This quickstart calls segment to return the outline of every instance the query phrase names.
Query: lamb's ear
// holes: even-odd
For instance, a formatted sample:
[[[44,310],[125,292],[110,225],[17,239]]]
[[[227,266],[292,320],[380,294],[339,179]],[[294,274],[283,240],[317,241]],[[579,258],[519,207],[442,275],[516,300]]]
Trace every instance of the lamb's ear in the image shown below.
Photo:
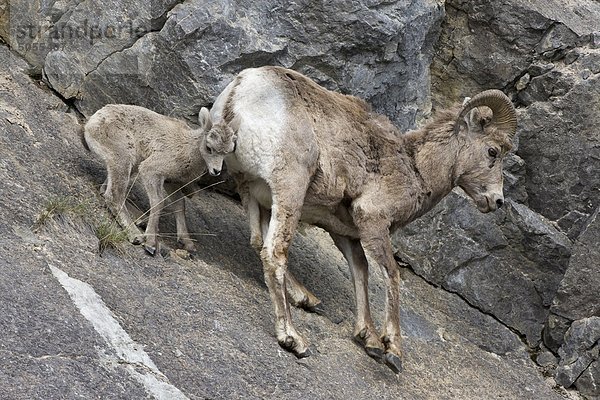
[[[209,110],[205,107],[202,107],[199,113],[198,122],[200,126],[205,132],[209,131],[212,127],[212,122]]]

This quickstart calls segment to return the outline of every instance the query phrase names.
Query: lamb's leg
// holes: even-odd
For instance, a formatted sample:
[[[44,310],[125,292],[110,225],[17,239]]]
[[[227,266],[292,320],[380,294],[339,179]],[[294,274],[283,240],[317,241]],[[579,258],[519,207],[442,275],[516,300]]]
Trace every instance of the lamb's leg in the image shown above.
[[[163,178],[157,175],[151,162],[148,158],[140,164],[139,171],[139,176],[141,181],[148,196],[150,207],[149,216],[145,233],[145,239],[144,248],[149,254],[154,256],[158,249],[158,228],[160,216],[164,207],[165,192],[164,191],[164,182]]]
[[[299,220],[304,192],[287,194],[285,201],[279,200],[277,194],[273,192],[273,201],[272,214],[261,254],[265,279],[274,308],[276,337],[280,345],[287,350],[292,352],[299,358],[310,355],[307,342],[296,330],[292,323],[290,307],[286,294],[286,286],[287,252]]]
[[[196,250],[194,243],[190,237],[186,222],[185,211],[185,198],[178,185],[171,183],[165,185],[169,194],[169,197],[166,203],[170,203],[169,207],[173,212],[175,216],[177,229],[177,236],[178,242],[182,244],[184,249],[189,252],[195,252]]]
[[[286,275],[286,288],[289,301],[295,306],[310,312],[322,313],[322,311],[320,307],[321,301],[301,283],[297,280],[291,271],[287,270]],[[251,241],[258,236],[260,243],[260,248],[262,248],[262,238],[266,237],[268,230],[271,217],[271,212],[258,204],[256,200],[253,197],[249,204],[249,215],[252,215],[252,219],[256,219],[255,214],[258,213],[260,230],[258,234],[251,234]],[[251,207],[255,203],[258,210],[250,212]],[[251,226],[257,226],[256,220],[255,222],[251,222]],[[256,245],[253,241],[253,246],[257,246]]]
[[[399,267],[393,256],[393,251],[389,235],[388,224],[384,221],[378,221],[373,217],[369,219],[368,226],[358,226],[361,233],[361,242],[366,252],[381,266],[386,282],[386,313],[381,340],[385,348],[384,360],[389,367],[398,374],[402,369],[401,337],[399,315],[400,309],[399,305],[400,301],[399,299],[400,293],[399,289],[401,280]]]
[[[131,171],[131,164],[124,165],[122,159],[117,162],[107,161],[107,180],[106,178],[103,194],[109,208],[116,218],[118,222],[127,233],[129,241],[135,244],[140,244],[143,240],[142,234],[136,226],[131,217],[126,206],[126,197]]]
[[[350,266],[350,271],[355,293],[356,307],[356,317],[354,335],[355,340],[363,346],[368,355],[379,360],[383,357],[384,352],[384,348],[373,322],[370,311],[368,292],[368,263],[359,240],[352,239],[331,233],[330,234],[335,244],[342,253]]]

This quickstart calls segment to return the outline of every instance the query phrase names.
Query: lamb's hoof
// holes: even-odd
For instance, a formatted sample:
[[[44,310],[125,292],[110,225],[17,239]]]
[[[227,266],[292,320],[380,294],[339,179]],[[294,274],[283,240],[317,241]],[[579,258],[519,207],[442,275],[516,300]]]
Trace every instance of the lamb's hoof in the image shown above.
[[[320,302],[315,305],[311,306],[309,306],[307,305],[302,307],[305,311],[319,315],[324,315],[325,311],[323,304]]]
[[[399,374],[402,370],[402,363],[401,358],[397,355],[387,352],[389,353],[385,353],[384,358],[385,364],[397,374]]]
[[[383,360],[384,355],[384,351],[382,348],[376,347],[365,347],[365,352],[372,358],[378,361],[378,362],[382,362]]]
[[[130,240],[133,245],[141,245],[144,241],[144,240],[143,236],[135,236]]]
[[[306,358],[315,355],[317,352],[317,350],[315,346],[314,345],[310,345],[304,352],[300,353],[294,353],[297,358],[300,359]]]
[[[156,247],[148,245],[144,245],[144,248],[147,253],[152,256],[155,256],[157,252],[157,251]]]

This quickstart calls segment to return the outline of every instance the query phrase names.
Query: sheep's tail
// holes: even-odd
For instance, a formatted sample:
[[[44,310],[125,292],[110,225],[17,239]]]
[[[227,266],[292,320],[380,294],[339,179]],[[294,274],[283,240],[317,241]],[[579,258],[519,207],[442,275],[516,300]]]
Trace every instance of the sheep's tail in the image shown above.
[[[91,152],[91,150],[89,146],[85,137],[85,126],[80,125],[79,128],[79,134],[81,142],[86,151]]]

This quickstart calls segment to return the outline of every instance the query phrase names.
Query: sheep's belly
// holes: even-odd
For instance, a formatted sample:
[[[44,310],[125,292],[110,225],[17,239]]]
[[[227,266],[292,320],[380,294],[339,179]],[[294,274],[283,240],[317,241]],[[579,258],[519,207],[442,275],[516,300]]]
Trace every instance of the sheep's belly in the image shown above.
[[[305,204],[302,209],[301,221],[313,224],[326,216],[333,215],[335,208],[325,206]],[[267,209],[271,209],[272,205],[272,194],[270,189],[264,181],[260,180],[255,180],[250,185],[250,193],[258,202],[261,206]]]

